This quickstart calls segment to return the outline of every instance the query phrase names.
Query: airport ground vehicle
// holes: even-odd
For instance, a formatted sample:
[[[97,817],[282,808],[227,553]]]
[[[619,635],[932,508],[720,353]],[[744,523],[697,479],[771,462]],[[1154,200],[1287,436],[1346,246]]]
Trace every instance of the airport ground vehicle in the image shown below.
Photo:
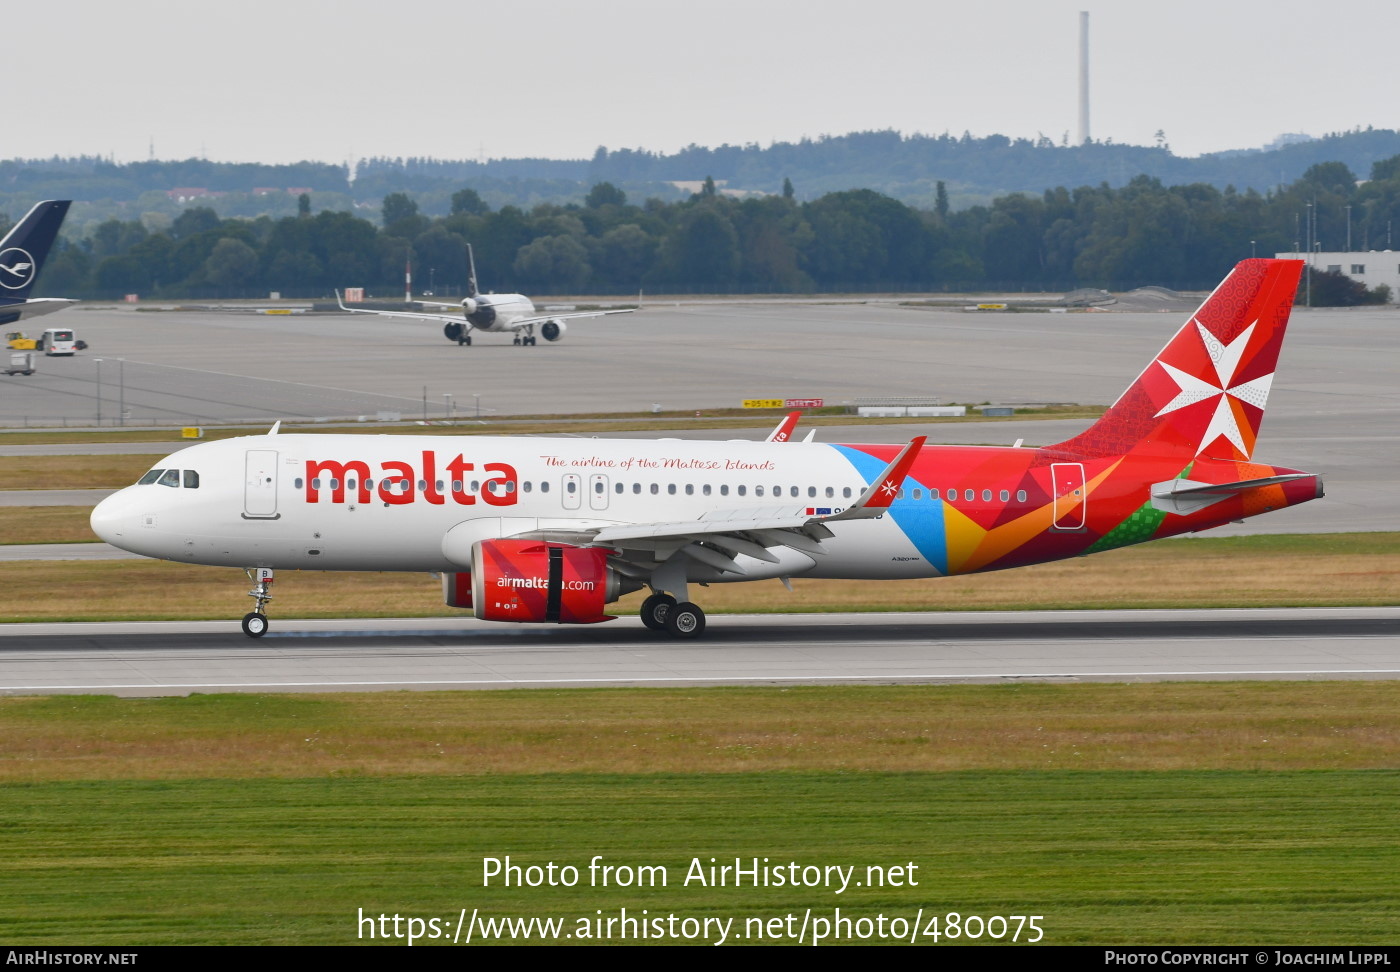
[[[72,356],[79,350],[85,350],[87,346],[86,342],[76,339],[74,332],[70,329],[58,328],[51,328],[46,330],[36,344],[36,350],[42,351],[46,356]]]
[[[35,363],[36,353],[32,351],[23,351],[10,353],[8,363],[3,370],[5,375],[33,375],[36,370]]]

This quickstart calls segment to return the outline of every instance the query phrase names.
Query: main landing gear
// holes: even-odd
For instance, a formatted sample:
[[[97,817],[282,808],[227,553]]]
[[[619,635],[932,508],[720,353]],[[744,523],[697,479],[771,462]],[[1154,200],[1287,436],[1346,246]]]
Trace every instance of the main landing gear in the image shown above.
[[[641,621],[649,628],[656,631],[664,631],[678,638],[697,638],[703,633],[706,623],[704,611],[694,603],[677,601],[672,595],[658,591],[645,599],[640,609]]]
[[[526,335],[524,336],[516,336],[513,342],[514,345],[519,346],[534,346],[537,342],[536,338],[532,335]]]
[[[270,568],[252,568],[244,571],[254,583],[254,588],[247,593],[256,600],[254,611],[245,615],[242,620],[242,628],[247,637],[260,638],[267,632],[269,624],[265,611],[266,602],[273,598],[269,589],[274,579],[274,571]]]

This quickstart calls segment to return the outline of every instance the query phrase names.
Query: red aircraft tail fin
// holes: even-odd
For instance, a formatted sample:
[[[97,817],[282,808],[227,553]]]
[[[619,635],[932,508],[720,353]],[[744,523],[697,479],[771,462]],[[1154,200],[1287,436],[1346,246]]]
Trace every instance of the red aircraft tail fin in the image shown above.
[[[1240,262],[1106,413],[1089,430],[1050,449],[1091,457],[1122,455],[1143,448],[1182,455],[1186,460],[1204,454],[1214,458],[1248,460],[1252,455],[1303,264],[1300,260],[1251,259]]]

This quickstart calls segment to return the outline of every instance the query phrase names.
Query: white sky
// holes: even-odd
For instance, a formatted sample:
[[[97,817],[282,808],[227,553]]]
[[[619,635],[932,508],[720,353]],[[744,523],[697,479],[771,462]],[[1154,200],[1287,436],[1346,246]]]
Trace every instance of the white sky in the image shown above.
[[[1077,129],[1078,10],[1091,12],[1092,135],[1143,145],[1161,128],[1178,155],[1260,146],[1282,132],[1326,133],[1361,126],[1400,128],[1400,115],[1389,74],[1400,14],[1396,0],[1356,0],[1334,7],[1303,0],[996,0],[958,5],[927,0],[496,0],[242,0],[214,5],[175,0],[43,0],[12,11],[27,36],[11,33],[4,61],[15,83],[0,158],[113,153],[119,162],[145,159],[153,137],[157,158],[207,157],[227,161],[344,161],[351,155],[587,158],[597,146],[672,151],[687,144],[760,143],[868,129],[1060,137]]]

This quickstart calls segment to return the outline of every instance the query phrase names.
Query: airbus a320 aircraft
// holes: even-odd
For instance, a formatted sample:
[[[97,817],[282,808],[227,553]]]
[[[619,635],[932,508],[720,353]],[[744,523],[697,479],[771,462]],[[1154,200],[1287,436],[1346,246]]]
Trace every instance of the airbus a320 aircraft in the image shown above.
[[[472,249],[468,244],[469,273],[467,295],[461,302],[462,316],[400,311],[384,311],[347,307],[338,291],[337,298],[342,311],[442,323],[444,336],[460,345],[472,345],[472,331],[512,333],[516,346],[533,346],[537,344],[535,329],[549,342],[560,341],[567,330],[566,321],[634,312],[631,308],[611,310],[539,315],[530,299],[520,294],[481,294],[478,287]],[[457,306],[449,304],[435,304],[441,307]]]
[[[61,310],[77,301],[63,298],[28,298],[29,294],[54,242],[71,203],[67,200],[38,202],[0,242],[0,324],[8,324]]]
[[[1102,417],[1080,436],[1043,448],[928,446],[920,436],[902,447],[791,442],[786,421],[764,442],[274,434],[199,444],[166,458],[134,484],[99,503],[90,520],[99,537],[132,552],[181,562],[245,567],[254,581],[255,610],[243,618],[243,630],[254,638],[266,632],[270,582],[275,568],[440,572],[446,603],[492,621],[582,624],[612,620],[607,605],[632,591],[651,590],[640,609],[642,623],[678,637],[697,637],[705,627],[705,613],[690,600],[691,585],[779,578],[932,578],[1046,562],[1203,529],[1318,498],[1323,490],[1318,475],[1257,462],[1252,457],[1302,265],[1301,261],[1254,259],[1241,262]]]

